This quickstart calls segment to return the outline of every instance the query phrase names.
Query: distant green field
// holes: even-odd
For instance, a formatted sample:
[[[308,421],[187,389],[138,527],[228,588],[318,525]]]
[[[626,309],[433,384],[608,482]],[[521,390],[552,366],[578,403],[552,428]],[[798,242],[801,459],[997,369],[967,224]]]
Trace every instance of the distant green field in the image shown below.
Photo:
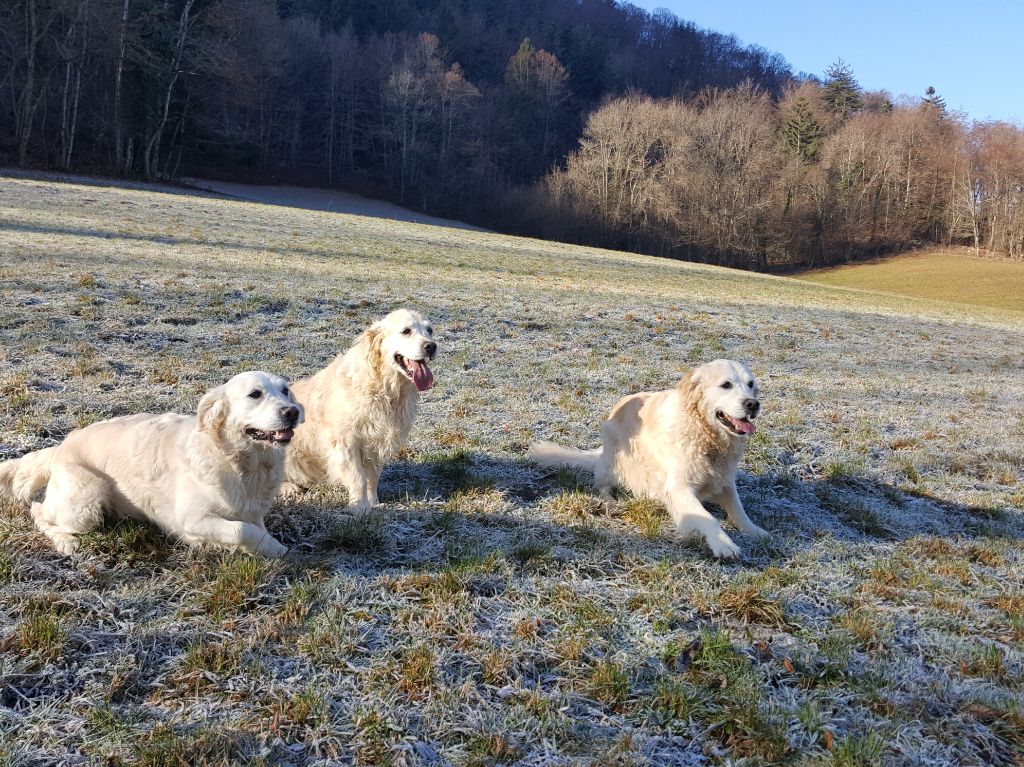
[[[816,270],[801,274],[798,278],[833,286],[875,290],[915,297],[1024,311],[1024,262],[978,258],[959,250],[935,249],[873,262]]]

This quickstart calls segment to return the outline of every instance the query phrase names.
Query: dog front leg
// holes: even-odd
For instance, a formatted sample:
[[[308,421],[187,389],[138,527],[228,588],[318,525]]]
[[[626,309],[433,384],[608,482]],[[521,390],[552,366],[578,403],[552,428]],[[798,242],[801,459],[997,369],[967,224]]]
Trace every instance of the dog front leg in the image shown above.
[[[700,500],[689,487],[670,484],[667,496],[667,506],[679,535],[685,537],[697,533],[701,535],[715,557],[725,559],[734,558],[740,556],[740,549],[722,529],[718,522],[704,507]]]
[[[735,485],[730,485],[719,493],[713,500],[725,511],[730,521],[743,533],[760,537],[768,537],[769,533],[753,523],[747,515],[740,499]]]
[[[331,482],[344,486],[348,494],[348,506],[358,511],[365,511],[371,508],[376,502],[375,485],[371,490],[369,474],[364,466],[358,451],[340,449],[332,452],[328,463]]]
[[[283,556],[288,549],[264,529],[252,523],[226,519],[212,514],[208,514],[188,522],[181,537],[191,544],[209,543],[230,548],[240,548],[250,552],[273,557]]]
[[[376,464],[365,464],[365,468],[367,475],[367,497],[370,507],[379,505],[378,489],[379,482],[382,471],[382,467]]]

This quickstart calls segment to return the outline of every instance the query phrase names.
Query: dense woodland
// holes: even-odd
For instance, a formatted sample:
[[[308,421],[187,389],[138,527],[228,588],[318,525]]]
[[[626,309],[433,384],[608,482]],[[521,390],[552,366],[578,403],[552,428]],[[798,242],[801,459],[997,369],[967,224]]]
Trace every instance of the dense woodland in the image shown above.
[[[794,74],[782,57],[675,18],[609,0],[8,0],[0,5],[0,163],[159,180],[187,175],[342,187],[395,200],[409,206],[513,231],[758,269],[794,268],[859,258],[929,243],[965,244],[980,251],[1024,259],[1024,132],[1019,125],[974,123],[948,111],[935,91],[903,104],[884,93],[863,93],[849,67],[840,62],[820,78]]]

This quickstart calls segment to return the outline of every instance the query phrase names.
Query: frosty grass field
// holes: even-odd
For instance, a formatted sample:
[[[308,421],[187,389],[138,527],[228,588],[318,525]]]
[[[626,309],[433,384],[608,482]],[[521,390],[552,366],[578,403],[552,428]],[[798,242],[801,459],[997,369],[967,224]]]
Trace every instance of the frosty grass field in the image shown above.
[[[90,537],[79,559],[58,557],[20,506],[0,504],[0,764],[91,764],[696,765],[700,764],[1007,765],[1024,762],[1024,375],[1024,314],[925,301],[486,233],[255,204],[146,188],[87,185],[0,177],[0,459],[53,444],[71,430],[102,418],[141,411],[194,410],[200,392],[244,369],[261,368],[296,377],[318,370],[372,320],[401,305],[432,316],[441,346],[434,390],[424,396],[409,448],[384,474],[381,509],[362,519],[347,518],[339,491],[317,487],[296,505],[275,507],[267,527],[292,549],[282,561],[186,549],[145,526],[123,523]],[[765,545],[736,534],[745,555],[739,563],[717,563],[701,545],[673,540],[663,508],[638,498],[607,505],[570,473],[543,473],[523,460],[532,437],[595,447],[599,421],[622,393],[672,386],[689,365],[722,356],[748,361],[761,381],[765,410],[744,462],[739,491],[753,520],[775,534]]]

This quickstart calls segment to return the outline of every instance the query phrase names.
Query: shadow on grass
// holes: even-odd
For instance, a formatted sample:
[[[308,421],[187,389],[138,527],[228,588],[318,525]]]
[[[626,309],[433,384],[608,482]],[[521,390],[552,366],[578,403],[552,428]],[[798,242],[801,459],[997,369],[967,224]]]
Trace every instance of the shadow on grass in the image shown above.
[[[566,470],[542,471],[532,464],[467,450],[422,455],[419,461],[401,461],[388,466],[381,483],[382,507],[358,518],[337,507],[300,501],[277,512],[283,524],[308,530],[298,537],[282,532],[283,542],[315,557],[335,557],[332,567],[351,572],[447,567],[460,561],[499,556],[548,571],[575,560],[613,569],[617,559],[655,563],[701,562],[717,566],[702,541],[676,539],[666,510],[653,503],[655,520],[636,519],[625,495],[612,505],[601,501],[587,477]],[[963,539],[1021,537],[1022,520],[1014,510],[959,504],[918,489],[907,490],[860,475],[804,479],[782,471],[768,474],[740,476],[740,494],[752,519],[773,534],[763,541],[739,533],[725,522],[725,515],[711,503],[707,506],[743,550],[741,565],[758,567],[781,563],[812,548],[822,537],[853,546],[898,542],[920,537]],[[304,526],[300,520],[312,517],[317,523]]]
[[[182,572],[187,589],[127,602],[147,616],[208,615],[189,642],[162,628],[132,636],[114,634],[98,614],[76,606],[75,636],[92,636],[107,654],[137,657],[130,669],[112,679],[111,699],[143,700],[167,668],[166,657],[179,658],[202,631],[220,630],[249,615],[285,616],[305,594],[299,587],[334,574],[361,581],[385,575],[420,578],[414,588],[465,593],[475,599],[499,598],[516,580],[547,576],[557,582],[570,567],[573,579],[637,578],[638,569],[681,565],[743,577],[784,563],[812,547],[823,534],[850,546],[933,537],[961,541],[1020,534],[1020,516],[1012,511],[958,504],[917,491],[910,492],[860,476],[804,480],[787,473],[741,476],[741,494],[753,518],[774,534],[766,543],[736,534],[745,556],[737,563],[716,563],[701,542],[683,542],[673,538],[665,512],[654,534],[646,534],[635,522],[600,503],[585,479],[568,472],[543,472],[527,463],[462,450],[390,466],[383,488],[391,499],[380,508],[358,517],[344,514],[335,494],[310,494],[295,503],[278,503],[268,516],[268,529],[292,549],[282,561],[211,551],[194,553],[164,537],[155,527],[125,520],[88,536],[83,549],[106,564],[107,572],[84,574],[93,567],[65,559],[36,573],[24,572],[18,585],[28,593],[61,582],[130,594],[137,587],[140,594],[163,573]],[[60,695],[85,684],[71,665],[57,673],[41,674],[29,670],[0,677],[0,707],[17,710]],[[567,517],[557,499],[571,497],[588,501],[571,507],[587,513]],[[77,640],[64,654],[78,657],[87,645]],[[399,500],[411,497],[411,486],[421,492],[412,509]]]
[[[326,569],[369,577],[384,571],[445,567],[497,555],[527,569],[553,571],[563,564],[587,562],[589,567],[616,569],[619,560],[659,563],[701,562],[720,567],[700,540],[678,540],[666,511],[658,504],[647,504],[642,512],[652,518],[637,519],[625,495],[615,503],[602,502],[586,477],[566,470],[544,471],[529,463],[466,450],[424,455],[417,461],[398,461],[386,469],[381,485],[383,506],[358,516],[347,512],[337,491],[311,492],[296,501],[278,502],[267,516],[267,529],[291,549],[281,566],[289,576],[301,576],[310,569]],[[739,533],[726,523],[722,511],[707,505],[744,552],[739,564],[757,567],[781,563],[813,547],[824,536],[849,545],[896,542],[918,537],[965,539],[1021,537],[1022,519],[1012,510],[955,503],[921,490],[900,488],[862,476],[803,479],[786,471],[740,477],[740,494],[751,517],[773,535],[762,541]],[[84,552],[127,577],[180,568],[187,548],[168,539],[155,526],[124,520],[84,537]]]

